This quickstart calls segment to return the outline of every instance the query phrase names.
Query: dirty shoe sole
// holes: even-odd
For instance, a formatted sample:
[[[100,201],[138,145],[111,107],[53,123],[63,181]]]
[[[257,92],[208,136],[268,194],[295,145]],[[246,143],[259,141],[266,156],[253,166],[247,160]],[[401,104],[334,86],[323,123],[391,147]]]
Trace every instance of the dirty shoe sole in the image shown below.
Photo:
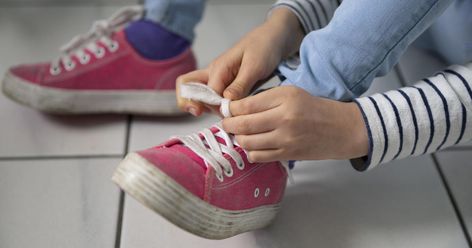
[[[47,112],[66,114],[84,114],[107,113],[125,113],[149,115],[179,115],[184,114],[177,108],[175,90],[69,90],[35,85],[18,77],[7,71],[2,83],[2,89],[5,95],[13,100],[36,109]]]
[[[270,224],[275,217],[280,204],[260,207],[246,210],[236,211],[227,210],[216,207],[198,198],[138,154],[136,153],[129,153],[119,165],[114,174],[112,180],[116,183],[127,193],[149,208],[161,215],[176,225],[189,232],[202,237],[210,239],[222,239],[231,237],[240,233],[262,228]]]

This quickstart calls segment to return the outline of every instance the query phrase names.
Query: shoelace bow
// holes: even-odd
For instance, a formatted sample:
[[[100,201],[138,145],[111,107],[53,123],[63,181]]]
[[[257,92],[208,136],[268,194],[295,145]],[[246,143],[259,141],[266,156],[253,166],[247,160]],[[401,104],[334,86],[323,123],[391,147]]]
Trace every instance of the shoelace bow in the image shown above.
[[[229,160],[223,156],[227,153],[235,162],[238,169],[242,170],[245,166],[244,160],[235,148],[239,146],[234,139],[234,136],[224,131],[219,123],[212,126],[219,130],[214,133],[208,128],[196,133],[184,136],[179,136],[173,137],[179,140],[187,147],[194,152],[204,160],[206,167],[211,166],[215,171],[216,176],[220,181],[224,181],[223,174],[230,178],[233,174],[233,169]],[[212,89],[205,84],[194,82],[180,84],[180,96],[184,98],[202,102],[211,105],[219,105],[221,114],[225,117],[231,117],[231,113],[229,107],[230,100],[223,98]],[[294,181],[287,162],[281,161],[289,176],[290,183]],[[224,144],[217,141],[217,137],[224,139]]]
[[[144,12],[144,8],[139,5],[121,8],[109,18],[104,20],[99,20],[94,23],[89,31],[85,34],[76,36],[70,41],[61,47],[60,50],[61,55],[51,63],[50,72],[51,74],[56,75],[61,72],[61,62],[66,70],[71,70],[75,68],[75,64],[71,57],[75,56],[79,59],[80,63],[85,64],[90,60],[90,56],[84,51],[86,50],[91,51],[98,59],[104,56],[105,52],[103,48],[96,43],[99,42],[107,46],[108,50],[112,53],[118,49],[118,43],[110,38],[112,33],[125,24],[142,16]]]

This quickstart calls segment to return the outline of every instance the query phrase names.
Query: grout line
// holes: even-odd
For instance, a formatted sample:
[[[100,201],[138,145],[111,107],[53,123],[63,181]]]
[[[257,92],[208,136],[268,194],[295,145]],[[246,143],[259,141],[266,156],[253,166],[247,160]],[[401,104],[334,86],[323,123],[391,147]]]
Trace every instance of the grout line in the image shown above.
[[[431,156],[433,160],[433,162],[437,170],[439,175],[447,194],[460,225],[467,243],[469,248],[472,248],[472,239],[469,233],[463,217],[456,200],[449,185],[446,177],[440,165],[435,153],[434,152]]]
[[[121,246],[121,237],[123,225],[124,203],[125,205],[125,195],[124,191],[120,189],[118,211],[117,222],[115,240],[115,248],[120,248]],[[129,150],[129,144],[131,131],[131,127],[133,119],[133,115],[128,115],[127,118],[126,129],[125,140],[124,144],[125,143],[123,151],[123,155],[122,157],[126,156]]]
[[[400,67],[399,63],[394,66],[394,70],[396,73],[399,79],[400,83],[402,86],[403,87],[409,86],[407,84],[407,82],[406,78],[403,72]]]
[[[112,158],[120,158],[123,156],[119,154],[100,154],[98,155],[57,155],[35,156],[18,156],[4,157],[0,157],[0,161],[18,161],[37,160],[50,160],[71,159],[91,159]]]

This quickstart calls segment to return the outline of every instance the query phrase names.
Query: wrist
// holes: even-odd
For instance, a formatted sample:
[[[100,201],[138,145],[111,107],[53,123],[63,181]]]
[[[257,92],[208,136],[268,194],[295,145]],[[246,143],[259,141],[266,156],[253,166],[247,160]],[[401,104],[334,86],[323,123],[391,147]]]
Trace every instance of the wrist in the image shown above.
[[[369,138],[367,129],[366,124],[361,111],[360,107],[354,102],[349,102],[351,103],[347,103],[349,116],[350,121],[348,122],[351,130],[350,140],[351,146],[350,144],[351,149],[352,157],[355,158],[363,157],[368,155]]]
[[[300,23],[296,15],[292,11],[287,8],[283,7],[279,7],[272,10],[266,21],[263,25],[266,25],[270,30],[274,30],[280,42],[282,58],[288,57],[298,51],[304,36],[304,32]]]

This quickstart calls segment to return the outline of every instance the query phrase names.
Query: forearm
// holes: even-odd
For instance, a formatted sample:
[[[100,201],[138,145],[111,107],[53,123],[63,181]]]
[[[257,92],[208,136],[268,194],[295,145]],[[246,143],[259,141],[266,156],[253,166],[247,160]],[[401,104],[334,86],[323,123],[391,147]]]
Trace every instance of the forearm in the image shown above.
[[[286,58],[293,54],[297,52],[303,39],[304,35],[301,24],[295,14],[291,11],[285,8],[276,8],[271,11],[263,25],[267,26],[269,31],[275,33],[275,36],[279,38],[277,43],[281,50],[282,59]]]
[[[458,144],[472,140],[472,62],[465,66],[453,66],[427,79],[420,81],[412,87],[407,87],[383,93],[357,99],[356,101],[363,114],[366,128],[368,132],[369,146],[368,156],[362,159],[353,160],[354,167],[359,170],[364,170],[372,168],[379,164],[387,162],[391,160],[434,152]]]

